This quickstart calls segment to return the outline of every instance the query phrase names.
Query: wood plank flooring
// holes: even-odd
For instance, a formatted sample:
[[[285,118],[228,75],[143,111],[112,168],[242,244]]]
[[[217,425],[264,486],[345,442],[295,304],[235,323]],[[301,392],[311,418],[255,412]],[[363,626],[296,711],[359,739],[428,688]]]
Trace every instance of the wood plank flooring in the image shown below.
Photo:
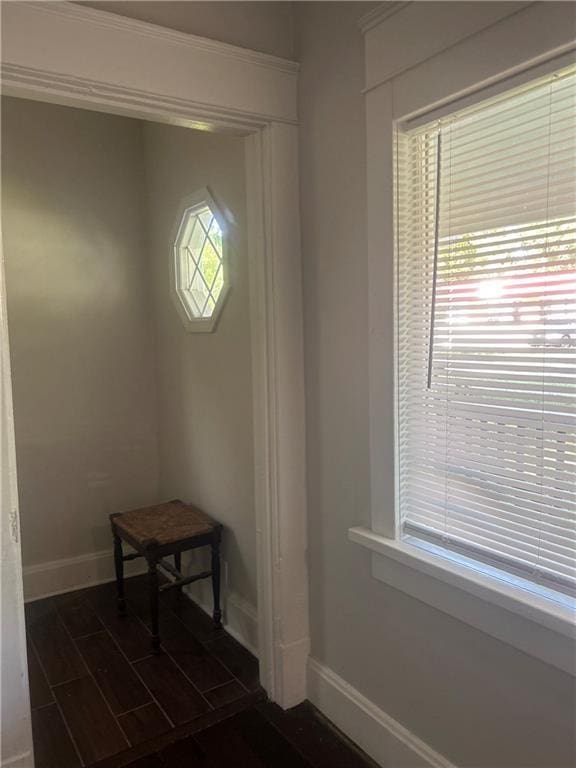
[[[131,762],[105,762],[94,768],[378,768],[373,762],[335,729],[308,703],[285,712],[266,701],[262,700],[207,727],[201,727],[190,735],[167,744],[153,752],[142,756]]]
[[[128,614],[124,619],[117,616],[114,584],[107,584],[26,604],[30,688],[36,768],[73,768],[93,765],[166,733],[250,695],[259,688],[257,660],[222,630],[215,630],[210,619],[184,596],[162,600],[161,625],[164,652],[157,657],[151,655],[150,634],[146,625],[148,595],[145,577],[126,579]]]
[[[224,631],[216,631],[208,616],[186,598],[169,592],[162,596],[161,623],[164,653],[156,658],[150,654],[150,636],[146,626],[147,584],[141,576],[126,581],[129,615],[123,620],[116,615],[114,584],[107,584],[26,605],[35,768],[268,768],[376,768],[375,764],[339,733],[308,702],[287,712],[267,701],[259,685],[257,660]]]

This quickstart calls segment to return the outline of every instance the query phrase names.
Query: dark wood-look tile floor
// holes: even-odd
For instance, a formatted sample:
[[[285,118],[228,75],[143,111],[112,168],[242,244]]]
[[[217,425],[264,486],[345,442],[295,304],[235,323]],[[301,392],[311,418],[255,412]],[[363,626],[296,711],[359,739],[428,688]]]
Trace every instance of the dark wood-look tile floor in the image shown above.
[[[129,613],[125,620],[117,618],[113,583],[27,604],[27,621],[31,703],[36,768],[252,768],[376,768],[375,764],[339,733],[307,702],[287,712],[268,702],[259,686],[257,660],[224,631],[216,631],[207,615],[185,597],[169,592],[162,596],[163,655],[155,658],[150,654],[150,637],[146,624],[146,582],[141,576],[126,581]]]
[[[308,702],[286,712],[267,701],[261,700],[207,727],[201,727],[190,735],[172,742],[155,751],[130,762],[103,763],[99,768],[377,768],[376,764],[331,726]]]
[[[29,603],[26,609],[30,688],[36,768],[73,768],[92,765],[115,756],[237,702],[252,701],[255,693],[259,695],[257,660],[224,631],[214,629],[211,620],[184,595],[162,598],[161,625],[164,643],[161,656],[152,656],[147,620],[148,591],[145,576],[126,580],[128,615],[121,619],[116,612],[115,584],[107,584]]]

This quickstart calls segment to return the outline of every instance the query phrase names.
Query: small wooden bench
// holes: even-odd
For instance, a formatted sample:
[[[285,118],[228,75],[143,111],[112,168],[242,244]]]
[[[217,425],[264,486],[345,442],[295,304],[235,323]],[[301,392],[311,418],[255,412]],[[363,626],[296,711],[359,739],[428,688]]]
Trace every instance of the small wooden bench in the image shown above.
[[[159,654],[160,650],[159,617],[159,593],[167,589],[178,588],[201,579],[211,578],[213,591],[213,620],[217,627],[221,626],[220,593],[220,549],[222,526],[203,512],[179,500],[175,500],[149,507],[111,514],[110,518],[114,542],[114,554],[119,614],[125,616],[126,610],[124,591],[124,562],[143,556],[147,560],[150,597],[150,617],[153,653]],[[181,572],[181,553],[204,546],[211,546],[211,570],[185,577]],[[167,576],[169,582],[158,585],[158,568]],[[136,552],[124,555],[122,545],[123,541],[130,545]],[[174,566],[163,558],[174,555]]]

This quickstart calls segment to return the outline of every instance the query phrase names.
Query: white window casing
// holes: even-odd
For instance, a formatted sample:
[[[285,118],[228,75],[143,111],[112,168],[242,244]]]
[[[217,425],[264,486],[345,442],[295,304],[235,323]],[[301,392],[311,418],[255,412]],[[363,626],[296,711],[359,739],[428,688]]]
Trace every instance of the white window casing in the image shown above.
[[[399,126],[397,141],[398,317],[397,350],[398,358],[397,385],[400,536],[405,540],[434,544],[548,588],[549,593],[576,594],[576,226],[576,69],[572,68],[405,133]]]
[[[367,28],[368,229],[370,284],[370,406],[372,502],[370,526],[350,529],[349,538],[371,549],[373,576],[555,666],[576,675],[574,576],[574,435],[574,383],[571,379],[576,352],[570,341],[576,334],[576,281],[574,183],[574,74],[573,9],[533,5],[488,18],[471,34],[468,20],[452,16],[453,28],[462,27],[462,39],[422,60],[418,55],[399,72],[390,72],[385,56],[376,55],[389,23],[407,26],[408,14],[418,14],[418,4],[399,4],[394,14]],[[546,19],[546,36],[538,34]]]
[[[207,189],[202,189],[186,200],[179,215],[176,235],[174,240],[171,276],[171,290],[175,305],[187,329],[193,332],[210,332],[214,330],[224,305],[230,287],[229,270],[229,225]]]

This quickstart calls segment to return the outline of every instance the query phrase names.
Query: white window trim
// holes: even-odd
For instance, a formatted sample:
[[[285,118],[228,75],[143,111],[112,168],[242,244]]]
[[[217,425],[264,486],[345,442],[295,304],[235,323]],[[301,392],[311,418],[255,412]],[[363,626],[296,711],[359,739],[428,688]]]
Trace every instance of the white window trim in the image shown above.
[[[172,250],[170,277],[170,290],[174,305],[186,328],[190,332],[210,333],[215,330],[225,304],[230,288],[230,248],[231,222],[227,221],[222,212],[207,188],[202,188],[185,199],[179,208],[171,240]],[[185,218],[195,215],[207,206],[216,220],[222,233],[222,254],[223,286],[211,317],[203,318],[191,316],[186,305],[186,299],[182,297],[180,283],[181,261],[179,242],[181,231],[185,225]]]
[[[491,573],[489,567],[465,565],[465,559],[445,553],[437,554],[398,539],[396,441],[396,365],[394,340],[396,333],[394,190],[390,180],[394,178],[393,145],[396,126],[419,116],[458,102],[510,87],[574,61],[571,7],[547,9],[544,4],[532,4],[495,22],[491,15],[471,33],[465,7],[451,8],[451,43],[422,62],[419,58],[419,25],[414,24],[414,41],[403,39],[404,49],[414,50],[414,61],[406,61],[402,71],[388,72],[385,52],[386,24],[401,24],[401,17],[426,12],[425,4],[408,3],[365,30],[367,55],[366,92],[367,131],[370,354],[370,402],[371,528],[357,527],[349,529],[349,539],[371,550],[373,577],[568,673],[576,675],[576,628],[574,607],[549,600],[532,587],[530,592]],[[486,57],[486,50],[498,51],[498,56]],[[454,43],[459,24],[463,35]],[[547,31],[545,41],[540,33],[544,25]]]
[[[573,610],[522,589],[516,588],[508,582],[491,575],[480,567],[473,568],[458,562],[458,557],[451,558],[433,554],[403,541],[393,540],[361,527],[349,528],[348,538],[372,551],[372,573],[373,577],[491,635],[575,676],[576,627]]]

